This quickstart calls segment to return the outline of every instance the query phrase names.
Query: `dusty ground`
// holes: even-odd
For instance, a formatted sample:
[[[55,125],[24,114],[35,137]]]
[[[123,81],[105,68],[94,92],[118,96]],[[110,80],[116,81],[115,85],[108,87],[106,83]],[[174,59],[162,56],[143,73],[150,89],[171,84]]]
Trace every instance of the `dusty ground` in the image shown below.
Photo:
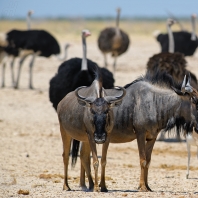
[[[25,197],[109,197],[177,197],[181,198],[186,197],[198,197],[198,168],[196,156],[196,148],[192,146],[191,168],[189,180],[185,179],[187,156],[185,142],[178,143],[170,142],[156,142],[152,158],[149,174],[149,183],[151,188],[154,192],[145,193],[137,191],[140,173],[138,153],[136,141],[124,144],[111,144],[108,153],[108,161],[106,171],[106,180],[109,191],[108,193],[103,193],[83,192],[79,187],[79,159],[76,167],[73,169],[69,167],[69,182],[72,192],[66,192],[62,191],[63,177],[62,144],[57,117],[55,112],[48,98],[49,80],[54,76],[60,63],[54,56],[48,59],[42,58],[37,58],[34,69],[34,82],[35,90],[28,90],[28,59],[24,64],[19,90],[13,90],[10,85],[10,71],[8,67],[7,71],[6,88],[0,90],[0,197],[24,197],[18,193],[25,191],[30,193]],[[115,75],[116,85],[125,85],[144,73],[147,60],[152,55],[159,52],[159,46],[151,35],[145,36],[131,36],[132,43],[127,53],[122,56],[118,59],[117,71]],[[93,38],[88,41],[88,57],[103,66],[103,58],[97,47]],[[82,48],[79,41],[70,42],[74,45],[69,49],[69,58],[74,57],[81,57]],[[188,64],[188,68],[198,76],[198,51],[194,57],[187,58]],[[101,146],[98,146],[99,156],[100,154]],[[109,62],[112,63],[112,59],[109,56]]]

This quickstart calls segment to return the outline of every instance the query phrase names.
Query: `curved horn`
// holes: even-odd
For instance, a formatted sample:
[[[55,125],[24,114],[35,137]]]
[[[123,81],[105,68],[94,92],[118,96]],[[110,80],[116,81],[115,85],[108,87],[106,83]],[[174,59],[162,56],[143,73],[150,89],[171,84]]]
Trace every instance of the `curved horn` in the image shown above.
[[[186,76],[185,74],[184,79],[182,84],[181,91],[183,93],[185,93],[186,80]]]
[[[82,87],[78,87],[75,91],[75,94],[78,99],[86,103],[87,105],[87,103],[91,103],[96,99],[93,97],[88,97],[86,98],[82,96],[80,96],[78,92],[83,88],[86,88],[88,86],[80,86]]]
[[[83,88],[86,88],[86,86],[82,86],[77,88],[76,87],[75,93],[76,97],[81,100],[85,100],[86,98],[79,95],[78,92],[80,90]]]
[[[193,92],[192,86],[190,85],[191,79],[190,72],[188,75],[188,79],[185,89],[185,91],[189,93]]]
[[[126,94],[126,92],[125,88],[119,86],[115,86],[117,87],[114,87],[114,89],[121,90],[124,92],[119,96],[105,96],[104,99],[109,103],[115,102],[113,103],[121,101]]]

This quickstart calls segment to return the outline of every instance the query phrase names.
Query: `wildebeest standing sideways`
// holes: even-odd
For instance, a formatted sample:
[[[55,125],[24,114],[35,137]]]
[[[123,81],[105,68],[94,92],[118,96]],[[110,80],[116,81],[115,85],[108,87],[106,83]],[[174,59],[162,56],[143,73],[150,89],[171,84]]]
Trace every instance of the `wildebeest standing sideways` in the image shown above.
[[[192,132],[193,126],[197,131],[198,115],[197,109],[198,105],[198,92],[190,84],[190,76],[186,84],[186,76],[181,86],[175,84],[171,76],[165,73],[156,72],[154,76],[147,72],[145,77],[140,78],[125,86],[126,90],[126,95],[123,100],[121,105],[113,109],[114,117],[114,127],[110,135],[110,143],[123,143],[132,141],[137,138],[138,149],[139,151],[141,174],[140,176],[139,191],[152,191],[148,184],[148,171],[151,159],[152,150],[158,134],[163,128],[166,132],[175,127],[178,134],[180,133],[182,128],[187,132]],[[82,153],[81,161],[86,171],[90,165],[87,160],[91,154],[88,148],[86,152]],[[102,167],[101,176],[101,191],[107,191],[105,183],[105,163]],[[81,183],[84,179],[83,169],[81,175]],[[114,90],[106,90],[108,96]],[[93,181],[90,175],[87,175],[89,182]]]
[[[92,152],[93,160],[93,165],[95,172],[95,184],[91,183],[92,189],[94,184],[94,191],[99,191],[98,180],[98,167],[99,165],[97,156],[96,143],[100,144],[104,142],[103,151],[105,154],[108,148],[109,142],[109,135],[112,129],[114,124],[114,120],[112,108],[120,104],[126,92],[124,88],[119,87],[113,88],[123,92],[109,95],[104,95],[105,90],[102,86],[102,81],[101,74],[99,69],[95,64],[95,75],[96,77],[90,87],[80,87],[66,95],[60,102],[58,106],[57,110],[59,121],[61,134],[63,143],[63,150],[64,172],[64,183],[63,190],[70,190],[67,179],[68,179],[68,164],[71,139],[75,139],[81,141],[89,142],[90,147]],[[89,169],[89,173],[91,174],[91,171]],[[83,146],[82,150],[85,148]]]

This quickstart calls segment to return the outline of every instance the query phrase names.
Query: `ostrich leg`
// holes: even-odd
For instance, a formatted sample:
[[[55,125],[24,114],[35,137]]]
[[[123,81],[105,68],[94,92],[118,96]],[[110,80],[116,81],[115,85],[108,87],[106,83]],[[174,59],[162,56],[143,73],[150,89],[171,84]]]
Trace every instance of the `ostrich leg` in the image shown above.
[[[18,71],[17,77],[14,88],[17,89],[18,89],[20,76],[22,65],[24,61],[28,56],[29,55],[24,55],[26,56],[23,56],[20,60]]]
[[[11,69],[11,73],[12,83],[13,88],[15,84],[14,73],[14,67],[15,57],[13,57],[13,58],[10,65]]]
[[[4,62],[2,66],[2,82],[1,86],[2,88],[5,87],[5,73],[6,63]]]
[[[32,71],[35,59],[38,54],[39,53],[35,53],[34,55],[33,53],[32,59],[29,66],[29,76],[30,74],[29,83],[29,89],[34,89],[33,86],[33,82],[32,84],[33,79],[32,75],[33,77],[33,72]]]
[[[106,69],[108,65],[107,60],[107,54],[105,53],[103,53],[104,57],[104,65]]]

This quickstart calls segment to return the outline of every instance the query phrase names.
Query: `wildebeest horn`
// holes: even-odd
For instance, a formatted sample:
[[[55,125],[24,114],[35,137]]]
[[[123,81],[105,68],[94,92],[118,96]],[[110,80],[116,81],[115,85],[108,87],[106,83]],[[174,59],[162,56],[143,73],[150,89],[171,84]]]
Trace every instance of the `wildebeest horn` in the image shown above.
[[[104,98],[108,103],[112,103],[115,102],[113,103],[121,101],[126,94],[126,92],[125,88],[117,86],[113,88],[115,89],[124,91],[123,92],[121,95],[117,96],[105,96]]]
[[[192,86],[190,85],[191,79],[190,72],[188,75],[188,79],[185,89],[185,91],[189,93],[193,92]]]
[[[186,76],[185,74],[184,78],[181,89],[181,92],[184,93],[186,92],[185,88],[186,84]]]
[[[75,91],[75,94],[78,99],[86,103],[90,103],[94,102],[95,98],[93,97],[88,97],[86,98],[82,96],[80,96],[78,92],[83,88],[86,88],[86,86],[80,86],[82,87],[78,87]]]

